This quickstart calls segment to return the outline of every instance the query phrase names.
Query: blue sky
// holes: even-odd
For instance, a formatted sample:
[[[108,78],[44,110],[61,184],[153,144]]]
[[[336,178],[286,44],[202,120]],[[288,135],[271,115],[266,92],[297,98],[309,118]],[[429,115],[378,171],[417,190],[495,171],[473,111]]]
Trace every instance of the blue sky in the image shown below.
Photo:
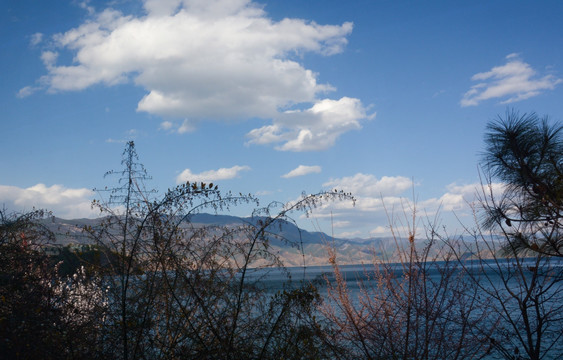
[[[433,217],[439,207],[442,224],[452,233],[460,231],[456,217],[467,225],[473,224],[469,204],[479,183],[478,165],[486,123],[512,107],[522,113],[534,111],[561,121],[563,86],[563,4],[558,1],[323,1],[173,0],[54,1],[8,0],[0,4],[1,130],[0,204],[11,210],[46,208],[65,218],[93,216],[89,204],[96,195],[91,189],[113,185],[103,174],[110,169],[119,169],[125,140],[134,140],[141,160],[154,179],[149,185],[162,192],[185,180],[212,181],[227,191],[257,194],[264,204],[274,200],[285,202],[295,200],[302,192],[311,193],[336,188],[353,192],[358,200],[354,208],[348,203],[337,203],[318,209],[312,219],[300,219],[301,226],[311,229],[317,227],[334,235],[368,237],[389,234],[387,218],[382,203],[396,211],[415,194],[421,218]],[[233,213],[246,216],[249,210],[242,208]]]

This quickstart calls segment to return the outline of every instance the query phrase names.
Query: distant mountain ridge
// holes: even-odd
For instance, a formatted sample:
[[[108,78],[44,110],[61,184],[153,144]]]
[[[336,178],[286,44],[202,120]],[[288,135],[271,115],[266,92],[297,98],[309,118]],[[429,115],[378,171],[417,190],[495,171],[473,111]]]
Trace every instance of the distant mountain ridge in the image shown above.
[[[395,240],[391,237],[385,237],[369,239],[356,239],[336,238],[321,232],[311,232],[298,228],[295,224],[285,221],[278,222],[267,229],[274,236],[270,237],[270,250],[279,256],[283,263],[287,266],[302,266],[305,259],[306,266],[329,265],[328,248],[332,247],[336,250],[338,263],[343,265],[348,264],[371,264],[374,260],[374,256],[381,260],[394,261],[398,260]],[[87,244],[93,241],[82,230],[85,225],[95,227],[101,223],[102,218],[92,219],[64,219],[55,217],[43,220],[43,224],[55,234],[57,243],[61,245],[76,244]],[[246,218],[229,215],[201,213],[190,215],[188,222],[196,228],[207,226],[237,226],[250,223],[255,225],[260,220],[267,219],[263,217]],[[399,243],[405,243],[406,239],[398,239]]]

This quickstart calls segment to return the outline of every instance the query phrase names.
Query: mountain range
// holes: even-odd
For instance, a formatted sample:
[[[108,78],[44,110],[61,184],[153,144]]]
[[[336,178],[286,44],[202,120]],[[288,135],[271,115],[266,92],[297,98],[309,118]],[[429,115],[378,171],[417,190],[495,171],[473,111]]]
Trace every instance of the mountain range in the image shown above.
[[[342,265],[353,264],[370,264],[375,260],[398,261],[397,243],[403,247],[409,242],[405,239],[397,239],[397,241],[392,237],[381,237],[369,239],[354,239],[336,238],[321,232],[311,232],[301,229],[291,222],[281,221],[276,225],[267,228],[272,235],[270,239],[270,250],[279,256],[285,266],[312,266],[329,265],[329,256],[328,251],[331,247],[335,250],[337,262]],[[54,217],[43,221],[44,225],[56,235],[56,241],[57,245],[82,244],[87,244],[93,241],[81,230],[86,226],[95,227],[101,223],[103,219],[65,219]],[[260,217],[246,218],[228,215],[217,215],[205,213],[191,215],[189,224],[196,228],[208,226],[219,226],[234,227],[249,223],[254,224],[265,219]],[[418,241],[418,247],[424,246],[423,239]]]

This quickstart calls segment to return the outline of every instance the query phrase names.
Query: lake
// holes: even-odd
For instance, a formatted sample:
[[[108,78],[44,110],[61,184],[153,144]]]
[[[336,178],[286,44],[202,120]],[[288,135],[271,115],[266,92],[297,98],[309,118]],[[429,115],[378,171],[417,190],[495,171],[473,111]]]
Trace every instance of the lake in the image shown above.
[[[525,336],[523,329],[524,321],[518,300],[525,299],[525,290],[534,280],[535,288],[529,295],[538,298],[541,303],[540,311],[548,315],[550,323],[542,325],[543,332],[542,343],[547,345],[542,347],[543,359],[560,359],[563,355],[563,261],[556,259],[550,259],[548,264],[539,265],[544,271],[538,277],[534,278],[536,263],[534,258],[526,259],[518,266],[510,259],[497,261],[489,260],[483,262],[467,260],[464,264],[468,271],[481,280],[481,294],[485,299],[487,291],[496,290],[499,300],[491,300],[502,309],[506,309],[503,322],[498,326],[500,332],[507,342],[506,348],[514,349],[518,346],[520,354],[526,354],[518,339],[519,334]],[[275,292],[296,286],[302,281],[314,283],[325,300],[328,292],[326,279],[333,283],[335,279],[333,266],[312,266],[307,268],[299,267],[283,269],[278,268],[251,270],[248,275],[250,280],[257,280],[269,292]],[[353,304],[358,307],[362,287],[367,287],[377,292],[377,284],[369,274],[374,265],[361,265],[345,265],[338,267],[345,281]],[[435,283],[439,281],[442,274],[440,270],[446,264],[443,262],[427,263],[426,279]],[[389,264],[389,270],[399,277],[403,274],[403,266],[399,264]],[[533,325],[536,314],[533,307],[528,307],[526,314]],[[498,359],[507,358],[496,352],[484,359]],[[509,325],[508,318],[517,323],[518,331]],[[288,285],[288,276],[292,281],[293,285]],[[528,306],[534,305],[528,297]],[[463,274],[461,269],[457,269],[457,274]],[[536,341],[536,334],[531,335]],[[554,345],[550,350],[548,345]],[[507,286],[502,285],[506,282]]]

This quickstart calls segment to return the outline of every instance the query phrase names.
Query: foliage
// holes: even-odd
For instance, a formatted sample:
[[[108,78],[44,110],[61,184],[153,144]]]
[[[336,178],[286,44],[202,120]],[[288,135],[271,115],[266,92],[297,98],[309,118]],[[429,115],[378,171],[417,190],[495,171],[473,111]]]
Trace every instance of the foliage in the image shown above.
[[[563,256],[563,239],[561,235],[563,208],[563,125],[557,122],[552,124],[547,117],[539,118],[535,113],[521,115],[514,111],[508,111],[505,117],[489,123],[485,137],[486,148],[483,157],[487,180],[478,194],[478,202],[474,209],[476,224],[476,229],[466,228],[466,240],[446,238],[452,253],[457,257],[467,276],[479,290],[479,297],[486,298],[492,309],[484,321],[488,324],[496,324],[494,330],[489,336],[490,350],[505,359],[537,359],[548,358],[563,351],[562,341],[563,337],[563,273],[557,258]],[[503,191],[499,195],[492,182],[494,178],[503,182]],[[470,264],[461,260],[470,253],[474,259]]]
[[[48,301],[53,295],[48,283],[55,275],[40,250],[41,243],[50,240],[51,234],[44,228],[37,225],[34,221],[45,216],[45,212],[37,210],[26,214],[10,214],[1,209],[0,214],[0,336],[1,340],[0,351],[4,356],[15,358],[28,358],[44,356],[46,358],[55,358],[58,351],[62,348],[63,338],[59,333],[61,322],[59,311]],[[38,353],[36,349],[44,353]]]
[[[515,247],[511,253],[507,253],[506,246],[494,236],[487,235],[478,226],[477,230],[467,230],[469,237],[452,242],[451,238],[447,240],[451,245],[451,251],[458,259],[466,275],[478,289],[478,296],[486,301],[491,308],[484,320],[484,324],[495,324],[494,330],[489,334],[490,351],[505,359],[541,359],[552,358],[563,350],[563,272],[558,259],[536,252],[534,257],[523,257]],[[461,260],[467,252],[475,253],[475,259],[469,262]],[[485,258],[482,254],[489,254]]]
[[[268,269],[284,267],[271,245],[288,241],[279,230],[292,221],[293,213],[307,214],[331,200],[354,200],[350,194],[337,191],[306,195],[288,204],[272,203],[262,208],[254,195],[223,193],[213,184],[187,182],[167,191],[162,197],[144,186],[149,177],[138,159],[133,141],[128,143],[123,154],[123,170],[107,172],[119,178],[117,187],[98,191],[101,197],[92,204],[100,211],[102,223],[83,228],[93,245],[76,252],[63,248],[58,257],[47,258],[41,248],[55,237],[38,221],[48,214],[38,210],[24,215],[0,212],[0,353],[11,358],[224,359],[254,358],[267,359],[460,359],[493,356],[539,359],[558,351],[563,335],[563,274],[554,257],[561,256],[561,126],[538,121],[538,116],[509,113],[505,121],[489,124],[485,162],[491,179],[496,176],[507,184],[500,199],[486,185],[480,195],[487,230],[470,231],[471,242],[438,234],[436,223],[426,224],[426,236],[420,239],[416,206],[405,212],[404,223],[390,218],[399,264],[375,256],[358,282],[359,296],[354,298],[339,265],[335,249],[328,249],[335,280],[326,279],[328,296],[322,299],[315,284],[288,278],[281,290],[275,293],[265,286]],[[224,212],[243,203],[257,207],[246,223],[215,226],[192,223],[192,216],[201,212]],[[486,231],[499,229],[508,241],[506,245],[484,235]],[[290,244],[303,250],[302,242]],[[473,254],[475,260],[465,260],[468,253]]]
[[[358,280],[360,295],[354,299],[348,288],[350,281],[344,278],[337,263],[335,250],[329,250],[330,259],[334,269],[335,282],[327,280],[329,288],[327,304],[323,308],[323,315],[328,318],[333,328],[333,344],[343,344],[345,351],[338,356],[345,359],[463,359],[476,358],[486,352],[487,329],[483,329],[480,325],[488,310],[486,301],[481,301],[477,294],[478,288],[466,278],[459,265],[444,247],[437,250],[435,257],[431,257],[432,249],[439,246],[437,235],[431,231],[423,241],[416,238],[416,208],[412,207],[412,224],[408,225],[407,244],[401,242],[400,229],[404,227],[394,223],[390,224],[400,262],[392,264],[374,256],[373,264],[364,270],[363,279]]]
[[[103,217],[99,226],[88,226],[83,229],[95,245],[76,251],[63,247],[58,256],[46,256],[42,247],[56,238],[40,222],[44,215],[41,211],[20,215],[8,215],[2,210],[0,229],[1,240],[0,315],[1,354],[10,358],[94,358],[146,359],[169,358],[205,359],[210,358],[329,358],[323,339],[325,330],[312,313],[321,300],[315,287],[307,283],[287,282],[283,291],[275,294],[265,288],[261,278],[269,267],[281,267],[281,261],[270,249],[270,241],[286,241],[277,229],[292,221],[290,215],[296,211],[308,214],[315,207],[336,199],[352,199],[351,195],[336,191],[304,196],[295,202],[286,204],[274,203],[255,211],[252,219],[242,225],[198,226],[189,220],[200,211],[221,211],[242,203],[259,203],[252,195],[220,193],[216,185],[201,183],[186,183],[169,190],[160,198],[152,191],[145,189],[146,171],[138,162],[134,144],[129,142],[124,152],[122,171],[107,173],[120,176],[118,187],[99,191],[110,196],[93,203]],[[302,248],[301,243],[291,245]]]
[[[57,268],[43,252],[42,247],[54,240],[54,235],[45,227],[38,222],[49,214],[44,211],[36,210],[24,214],[8,213],[4,210],[0,210],[0,339],[0,353],[7,358],[22,359],[44,358],[49,359],[70,358],[70,333],[75,329],[68,322],[54,287],[59,278]]]
[[[53,262],[53,258],[46,255],[43,249],[54,242],[55,236],[44,224],[44,220],[50,214],[41,210],[36,210],[23,214],[9,214],[4,209],[0,213],[0,339],[0,353],[4,358],[23,359],[83,359],[96,358],[95,347],[98,344],[94,341],[100,318],[95,317],[101,312],[98,307],[103,305],[101,290],[83,268],[70,276],[61,276],[59,270],[61,262]]]
[[[525,253],[533,252],[551,256],[563,257],[563,236],[561,232],[563,223],[563,126],[560,122],[550,123],[548,117],[540,118],[534,113],[520,115],[514,111],[506,112],[505,117],[489,123],[485,137],[486,149],[483,155],[484,167],[490,177],[497,178],[505,183],[505,190],[500,198],[496,198],[492,192],[483,193],[482,202],[486,211],[485,226],[489,228],[497,227],[501,229],[509,240],[508,253],[514,250]]]
[[[124,171],[107,173],[120,175],[119,187],[107,190],[110,195],[107,201],[95,201],[95,205],[105,217],[101,226],[85,229],[100,249],[107,249],[107,257],[117,253],[117,261],[96,270],[104,279],[100,286],[107,289],[107,306],[103,314],[104,321],[99,338],[103,339],[102,353],[121,359],[160,358],[248,358],[309,357],[299,355],[305,351],[309,354],[321,353],[320,343],[307,340],[307,346],[298,352],[289,344],[298,344],[320,332],[311,317],[310,304],[319,300],[314,291],[306,286],[293,288],[276,297],[269,295],[258,279],[250,277],[251,268],[265,268],[282,265],[277,256],[270,251],[269,244],[275,235],[270,230],[291,220],[290,214],[295,211],[307,212],[327,200],[352,198],[349,194],[333,192],[304,196],[296,202],[282,206],[273,204],[255,211],[255,218],[240,226],[196,226],[190,222],[191,216],[203,210],[219,211],[243,203],[259,204],[252,195],[221,194],[216,185],[201,183],[186,183],[169,190],[162,198],[152,198],[154,192],[145,190],[146,171],[137,161],[134,144],[129,142],[124,153]]]
[[[49,258],[52,264],[57,266],[59,276],[67,277],[71,277],[83,271],[89,272],[114,266],[118,263],[118,255],[108,250],[97,245],[87,245],[77,248],[73,245],[69,245],[57,248],[58,254],[49,256]]]

